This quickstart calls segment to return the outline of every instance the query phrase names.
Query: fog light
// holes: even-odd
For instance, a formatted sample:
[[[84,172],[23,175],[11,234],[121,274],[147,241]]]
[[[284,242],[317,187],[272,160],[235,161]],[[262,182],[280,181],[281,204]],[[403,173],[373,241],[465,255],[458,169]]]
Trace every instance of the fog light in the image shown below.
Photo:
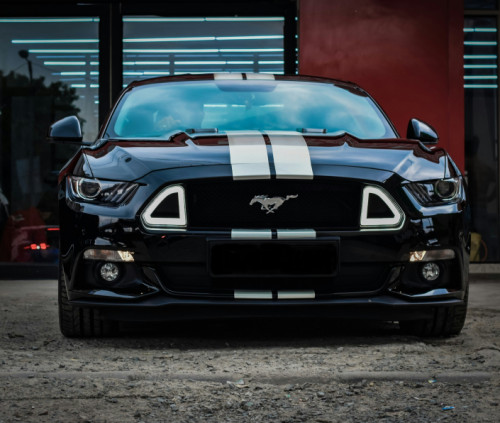
[[[120,273],[119,267],[114,263],[108,262],[101,265],[101,266],[99,270],[100,275],[102,279],[108,282],[115,282],[118,277]]]
[[[440,269],[439,267],[436,263],[432,262],[428,262],[421,267],[421,272],[424,279],[428,281],[435,281],[440,275]]]

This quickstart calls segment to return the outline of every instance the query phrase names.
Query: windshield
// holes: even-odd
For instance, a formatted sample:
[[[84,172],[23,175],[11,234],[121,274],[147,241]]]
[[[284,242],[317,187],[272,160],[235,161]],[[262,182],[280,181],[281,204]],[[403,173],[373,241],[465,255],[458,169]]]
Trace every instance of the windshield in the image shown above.
[[[265,80],[206,80],[196,81],[149,84],[136,87],[124,95],[106,130],[106,138],[166,138],[174,132],[205,129],[209,131],[248,130],[261,130],[308,131],[332,134],[340,134],[346,132],[360,139],[394,138],[395,134],[389,123],[373,100],[361,91],[329,83]]]

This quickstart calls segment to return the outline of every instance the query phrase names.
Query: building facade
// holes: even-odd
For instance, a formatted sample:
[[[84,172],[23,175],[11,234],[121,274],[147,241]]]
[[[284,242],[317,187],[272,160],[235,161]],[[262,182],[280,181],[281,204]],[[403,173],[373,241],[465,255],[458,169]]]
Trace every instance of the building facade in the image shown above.
[[[21,275],[52,275],[57,268],[58,224],[56,205],[57,172],[78,147],[47,144],[44,139],[49,123],[75,113],[83,123],[84,139],[93,140],[112,103],[125,85],[136,79],[184,73],[231,72],[301,73],[351,80],[369,91],[387,112],[401,135],[405,136],[408,119],[415,117],[425,120],[435,127],[440,136],[440,145],[447,149],[468,178],[472,203],[473,241],[473,261],[500,263],[499,235],[498,76],[498,6],[496,1],[468,1],[454,0],[407,2],[388,2],[381,0],[282,0],[247,2],[218,0],[214,2],[168,1],[145,3],[112,0],[91,2],[55,1],[41,5],[20,0],[3,2],[0,11],[0,221],[0,273],[4,276]]]

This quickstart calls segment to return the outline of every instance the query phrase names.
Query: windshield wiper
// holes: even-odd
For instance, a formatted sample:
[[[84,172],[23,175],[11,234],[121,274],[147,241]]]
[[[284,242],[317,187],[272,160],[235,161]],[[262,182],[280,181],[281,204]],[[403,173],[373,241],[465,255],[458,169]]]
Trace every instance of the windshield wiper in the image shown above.
[[[204,133],[208,134],[219,133],[218,128],[189,128],[191,129],[186,129],[185,132],[189,134],[197,134]]]
[[[297,128],[297,131],[302,133],[315,134],[326,134],[327,132],[328,131],[324,128]]]

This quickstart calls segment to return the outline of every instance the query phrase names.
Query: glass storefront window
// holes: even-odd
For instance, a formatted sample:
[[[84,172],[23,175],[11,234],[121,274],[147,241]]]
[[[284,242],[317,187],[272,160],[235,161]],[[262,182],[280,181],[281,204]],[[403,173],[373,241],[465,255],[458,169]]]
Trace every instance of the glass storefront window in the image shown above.
[[[466,10],[492,10],[497,9],[498,5],[498,4],[497,0],[464,0],[464,6]]]
[[[0,262],[36,263],[56,263],[58,253],[57,198],[56,188],[58,171],[78,147],[47,144],[45,138],[49,125],[60,118],[74,114],[82,121],[85,140],[95,138],[98,127],[98,26],[99,19],[95,17],[58,18],[0,18],[0,25],[0,148]]]
[[[469,193],[472,209],[472,244],[471,261],[482,262],[500,262],[500,254],[499,187],[498,124],[498,63],[497,22],[496,17],[466,17],[464,28],[464,77],[465,99],[465,144],[466,168],[469,186]]]
[[[146,17],[130,16],[123,18],[123,49],[123,72],[124,86],[135,80],[170,75],[190,73],[235,72],[254,72],[284,74],[284,17],[230,17],[170,18],[150,16]]]

